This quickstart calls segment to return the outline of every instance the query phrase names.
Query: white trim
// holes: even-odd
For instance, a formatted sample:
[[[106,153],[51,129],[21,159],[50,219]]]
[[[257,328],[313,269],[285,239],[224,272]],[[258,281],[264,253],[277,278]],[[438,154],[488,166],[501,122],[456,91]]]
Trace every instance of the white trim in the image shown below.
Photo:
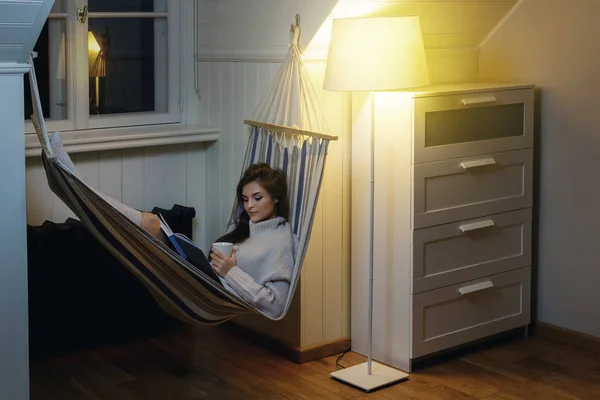
[[[68,118],[68,93],[67,60],[68,56],[66,52],[67,46],[67,40],[66,35],[67,31],[66,20],[59,19],[48,21],[49,75],[49,87],[50,91],[49,104],[49,118],[55,120],[63,120]],[[61,116],[66,113],[65,118],[57,118]]]
[[[282,62],[287,52],[288,46],[284,45],[282,46],[231,46],[216,48],[208,48],[205,46],[199,46],[196,58],[198,62]]]
[[[217,49],[210,49],[199,47],[196,51],[196,62],[246,62],[269,63],[279,63],[283,62],[288,50],[288,45],[283,46],[230,46]],[[327,58],[327,53],[313,53],[302,54],[302,58],[304,62],[325,62]]]
[[[495,34],[512,16],[516,11],[523,3],[526,0],[518,0],[517,2],[499,22],[493,28],[488,34],[481,42],[477,47],[482,48]]]
[[[162,113],[150,111],[133,113],[111,114],[106,114],[98,116],[92,115],[87,117],[89,129],[100,129],[114,127],[123,127],[128,126],[160,124],[173,123],[180,123],[180,112],[177,98],[177,100],[173,105],[169,104],[168,106],[174,108],[172,112]]]
[[[213,142],[219,139],[219,128],[204,125],[186,126],[175,124],[171,125],[140,126],[128,128],[61,132],[60,134],[66,151],[72,153],[130,148],[202,142]],[[41,146],[37,136],[30,134],[25,137],[25,153],[27,157],[41,155]]]
[[[200,79],[199,75],[198,56],[199,52],[198,45],[198,12],[197,1],[194,1],[192,7],[192,32],[193,30],[192,39],[192,43],[193,53],[192,62],[194,66],[193,71],[194,83],[194,87],[195,93],[199,96],[200,92],[199,83]],[[183,29],[186,29],[188,25],[187,22],[188,22],[182,15],[181,21]],[[184,76],[184,68],[182,68],[182,76]],[[186,65],[185,61],[182,65]],[[185,40],[185,34],[184,37]]]
[[[71,119],[61,119],[59,120],[45,119],[46,126],[48,131],[65,131],[73,129],[73,123]],[[28,119],[24,120],[24,130],[25,134],[35,134],[35,129],[28,115]],[[68,108],[68,104],[64,106]],[[68,87],[68,81],[67,84]],[[68,88],[67,91],[68,94]]]
[[[28,64],[24,63],[0,63],[0,75],[15,75],[28,73],[30,68]]]
[[[182,122],[184,118],[180,105],[181,101],[183,80],[179,78],[181,67],[181,56],[183,52],[181,48],[181,38],[188,33],[182,32],[181,23],[182,14],[180,1],[168,1],[169,12],[133,13],[89,13],[85,23],[78,23],[75,12],[49,14],[52,19],[65,21],[65,33],[67,37],[67,56],[66,65],[67,83],[66,94],[62,100],[66,101],[67,114],[65,119],[56,120],[48,119],[47,123],[48,129],[62,131],[103,129],[156,124],[177,124]],[[88,104],[84,99],[89,99],[87,48],[87,41],[88,21],[92,18],[151,18],[157,20],[166,20],[168,35],[167,39],[168,64],[165,78],[161,79],[167,87],[156,94],[165,98],[166,110],[146,112],[121,114],[108,114],[97,116],[90,116]],[[66,10],[75,10],[79,6],[87,5],[87,0],[82,0],[83,4],[78,4],[78,0],[66,0]],[[34,133],[32,122],[25,120],[25,128],[27,133]]]
[[[88,129],[89,107],[89,75],[88,50],[88,19],[83,23],[78,22],[75,11],[68,16],[69,32],[68,45],[73,45],[68,51],[68,74],[69,96],[67,100],[69,107],[69,119],[72,123],[71,129]],[[78,0],[67,0],[67,6],[69,10],[75,10],[79,7]],[[81,6],[87,5],[87,0],[84,0]]]
[[[165,18],[169,17],[169,12],[89,12],[87,16],[89,18],[109,18],[113,19],[120,18],[127,18],[125,19],[134,18],[136,19],[141,18]]]
[[[155,90],[154,101],[154,112],[165,112],[169,110],[168,97],[169,93],[168,80],[163,78],[169,76],[169,65],[168,50],[170,45],[168,36],[164,41],[161,34],[163,30],[168,32],[168,19],[164,18],[154,19],[154,83]],[[162,0],[154,0],[153,9],[157,9],[157,2],[162,2]]]
[[[186,1],[181,3],[180,12],[180,28],[182,33],[180,42],[181,48],[181,55],[179,67],[181,108],[182,108],[181,123],[185,125],[190,125],[206,123],[198,110],[202,110],[201,97],[199,87],[198,64],[195,59],[197,42],[195,39],[197,36],[197,26],[195,22],[196,2],[188,2]],[[196,82],[193,86],[189,83]]]
[[[200,46],[196,54],[196,62],[283,62],[287,50],[287,46],[225,46],[218,49]],[[460,48],[442,48],[426,49],[426,56],[431,57],[446,56],[466,54],[479,54],[481,48],[477,47],[464,47]],[[327,54],[323,52],[307,52],[302,54],[302,58],[304,62],[325,62],[327,59]]]
[[[145,124],[157,124],[178,123],[182,121],[182,114],[180,106],[181,87],[183,83],[179,77],[182,51],[181,50],[181,39],[180,2],[171,0],[168,4],[170,12],[166,13],[168,57],[167,76],[168,83],[167,92],[167,112],[155,112],[157,111],[122,114],[105,114],[98,116],[90,116],[87,108],[83,117],[89,129],[98,129],[110,127],[118,127],[139,124],[141,120]],[[154,19],[162,19],[164,13],[150,13],[154,15]],[[90,90],[86,85],[86,93]],[[78,127],[83,130],[86,127]],[[87,38],[87,34],[83,35]]]

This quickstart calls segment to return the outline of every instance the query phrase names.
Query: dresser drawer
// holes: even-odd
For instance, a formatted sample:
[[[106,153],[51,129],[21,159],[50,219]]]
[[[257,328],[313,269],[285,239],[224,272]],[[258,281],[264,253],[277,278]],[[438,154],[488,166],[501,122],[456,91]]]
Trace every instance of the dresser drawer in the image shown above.
[[[481,218],[416,230],[413,233],[413,252],[412,293],[418,293],[524,267],[531,265],[531,208],[488,216]]]
[[[476,280],[419,294],[413,296],[413,336],[412,359],[437,351],[528,324],[530,320],[530,267],[528,267]]]
[[[416,229],[523,208],[530,207],[532,202],[533,149],[499,153],[482,156],[414,165],[413,217],[413,228]]]
[[[534,90],[527,89],[502,90],[416,98],[414,103],[415,121],[414,163],[426,162],[533,147],[533,110]]]

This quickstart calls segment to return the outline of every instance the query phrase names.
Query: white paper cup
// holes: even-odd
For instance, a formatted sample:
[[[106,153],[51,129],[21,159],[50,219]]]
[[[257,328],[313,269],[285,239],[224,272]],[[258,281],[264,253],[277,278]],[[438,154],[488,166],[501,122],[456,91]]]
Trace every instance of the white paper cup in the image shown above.
[[[213,247],[227,257],[231,257],[233,250],[233,244],[229,242],[217,242],[212,244],[212,248]]]

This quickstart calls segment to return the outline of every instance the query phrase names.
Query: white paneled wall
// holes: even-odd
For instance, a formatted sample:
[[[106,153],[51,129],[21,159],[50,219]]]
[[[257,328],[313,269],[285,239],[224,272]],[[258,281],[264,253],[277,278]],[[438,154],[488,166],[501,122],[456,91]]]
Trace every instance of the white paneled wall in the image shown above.
[[[249,128],[243,124],[244,118],[251,116],[260,101],[265,94],[269,84],[280,65],[279,63],[249,63],[215,62],[213,63],[199,63],[199,75],[202,77],[200,91],[204,100],[203,106],[204,118],[210,125],[219,127],[221,133],[219,141],[211,148],[211,175],[209,179],[210,188],[209,193],[213,204],[218,205],[218,211],[212,210],[210,214],[210,232],[215,238],[221,233],[225,226],[232,208],[235,194],[235,186],[240,176],[246,147],[248,140]]]
[[[294,22],[296,14],[300,14],[303,33],[300,39],[300,48],[305,47],[326,18],[338,0],[198,0],[198,54],[201,59],[207,58],[225,60],[239,59],[250,60],[280,59],[285,52],[289,39],[288,33],[290,25]]]
[[[348,268],[349,198],[349,141],[345,134],[348,128],[345,116],[345,96],[338,92],[327,92],[320,90],[324,68],[324,62],[311,62],[306,65],[333,133],[341,139],[331,143],[326,164],[325,175],[310,242],[302,271],[300,295],[285,320],[279,323],[273,323],[262,318],[236,318],[245,324],[294,346],[304,347],[349,336]],[[243,120],[252,116],[259,102],[265,94],[273,77],[280,67],[281,63],[259,62],[201,62],[199,66],[202,79],[201,91],[205,100],[204,111],[209,124],[220,128],[220,140],[210,151],[209,163],[215,163],[219,168],[216,181],[209,180],[209,187],[218,188],[208,202],[217,209],[207,215],[211,220],[211,234],[215,237],[221,232],[229,216],[234,197],[235,186],[240,176],[248,135],[248,128],[243,125]]]
[[[197,143],[188,144],[81,153],[70,155],[85,181],[92,187],[133,208],[148,211],[154,207],[171,208],[174,204],[178,204],[195,208],[197,213],[194,223],[194,239],[200,243],[206,243],[206,226],[203,222],[206,200],[206,157],[208,144]],[[71,211],[49,190],[41,157],[28,157],[27,162],[27,219],[29,225],[39,225],[45,221],[64,222],[68,217],[75,218]]]
[[[213,172],[207,177],[208,191],[208,236],[214,239],[221,235],[226,226],[234,201],[236,185],[242,171],[243,160],[248,139],[249,128],[243,124],[243,120],[251,115],[268,89],[269,84],[281,64],[277,63],[223,62],[199,62],[200,90],[201,96],[205,100],[202,104],[203,118],[207,123],[220,128],[220,139],[210,150],[208,162]],[[267,332],[278,332],[274,337],[297,347],[300,343],[298,318],[300,314],[299,303],[295,301],[285,319],[275,329],[270,321],[254,316],[236,317],[237,321],[258,331]]]

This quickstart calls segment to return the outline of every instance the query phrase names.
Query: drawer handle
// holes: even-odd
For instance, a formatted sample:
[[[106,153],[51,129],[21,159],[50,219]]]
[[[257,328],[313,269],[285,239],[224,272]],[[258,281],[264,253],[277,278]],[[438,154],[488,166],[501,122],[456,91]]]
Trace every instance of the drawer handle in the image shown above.
[[[495,226],[495,222],[490,219],[486,219],[488,220],[484,220],[468,224],[462,225],[460,225],[459,229],[464,233],[470,231],[472,231],[482,229],[493,226]]]
[[[488,281],[481,282],[473,285],[462,287],[458,289],[461,295],[465,295],[468,294],[494,287],[494,286],[493,282],[488,280]]]
[[[496,97],[494,96],[481,96],[483,97],[478,97],[474,98],[464,99],[461,101],[464,106],[472,105],[477,104],[492,103],[497,101]]]
[[[486,158],[470,161],[465,161],[460,163],[460,164],[463,169],[467,169],[485,166],[492,165],[496,164],[496,160],[494,158],[490,157],[491,158]]]

